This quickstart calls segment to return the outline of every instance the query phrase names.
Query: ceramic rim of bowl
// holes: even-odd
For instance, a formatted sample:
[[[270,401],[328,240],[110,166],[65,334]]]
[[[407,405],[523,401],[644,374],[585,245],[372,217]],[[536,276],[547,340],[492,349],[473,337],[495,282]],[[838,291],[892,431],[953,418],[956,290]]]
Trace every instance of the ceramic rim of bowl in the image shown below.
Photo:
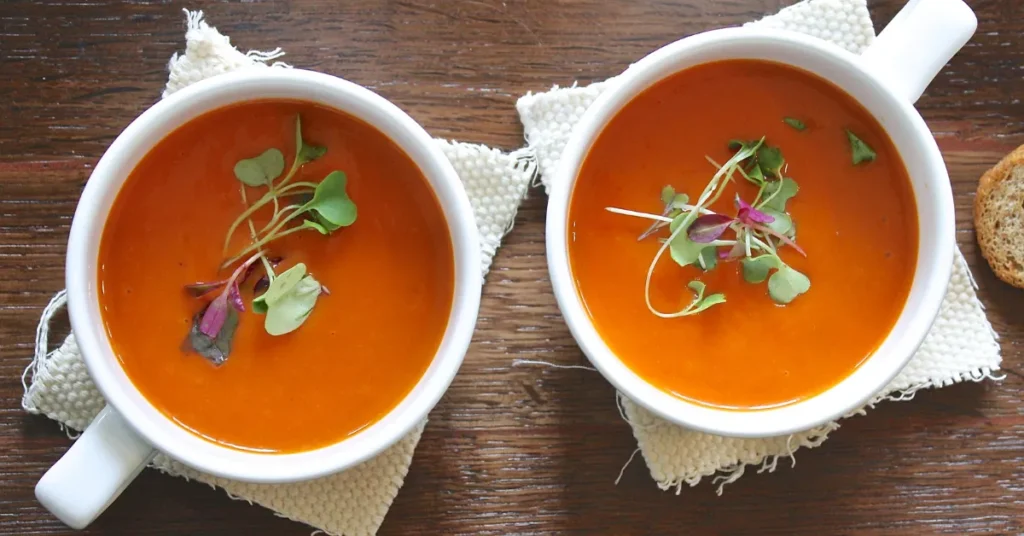
[[[558,305],[577,343],[600,373],[628,398],[656,414],[683,427],[714,434],[737,437],[767,437],[803,431],[845,415],[867,403],[899,373],[919,347],[937,315],[951,275],[954,249],[954,231],[952,192],[940,152],[928,128],[911,103],[893,93],[858,61],[856,56],[832,44],[796,33],[746,28],[731,28],[701,33],[664,46],[630,67],[589,107],[573,131],[552,178],[546,217],[546,246],[549,271]],[[654,386],[628,368],[603,341],[590,319],[578,295],[568,258],[568,211],[575,182],[591,146],[615,115],[645,89],[683,70],[703,63],[741,59],[762,60],[784,64],[824,78],[857,101],[879,122],[896,147],[911,180],[918,216],[919,233],[918,252],[911,289],[897,320],[880,346],[842,381],[818,395],[779,407],[746,410],[726,409],[690,402]]]
[[[290,69],[257,69],[215,76],[172,94],[144,112],[121,133],[104,154],[89,179],[74,216],[68,246],[66,275],[71,323],[90,374],[109,404],[153,447],[194,468],[221,477],[259,483],[276,483],[306,480],[338,472],[370,458],[398,441],[423,421],[454,379],[469,345],[478,312],[482,284],[479,239],[472,207],[454,168],[422,127],[395,105],[366,88],[326,74]],[[208,441],[176,424],[145,399],[121,368],[103,327],[97,287],[98,248],[108,213],[122,184],[143,157],[170,132],[202,114],[232,104],[269,99],[286,99],[309,102],[336,109],[370,124],[394,142],[421,170],[442,208],[452,242],[455,280],[453,301],[443,339],[430,364],[418,382],[390,412],[370,426],[332,445],[298,453],[265,454],[233,449]]]

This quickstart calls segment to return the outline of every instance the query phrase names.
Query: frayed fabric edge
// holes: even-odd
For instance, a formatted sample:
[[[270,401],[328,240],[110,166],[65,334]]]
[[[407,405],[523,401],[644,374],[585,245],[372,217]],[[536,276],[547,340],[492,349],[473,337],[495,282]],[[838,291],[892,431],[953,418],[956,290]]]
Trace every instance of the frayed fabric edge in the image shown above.
[[[721,496],[726,485],[733,483],[743,476],[747,467],[753,465],[760,465],[758,473],[766,472],[771,473],[776,470],[779,459],[787,457],[791,459],[791,467],[795,467],[795,452],[801,448],[814,448],[823,444],[831,432],[839,428],[840,424],[837,420],[822,425],[815,433],[802,438],[796,446],[791,443],[798,434],[791,434],[787,439],[787,454],[766,454],[757,459],[747,463],[737,462],[721,469],[700,474],[683,476],[670,480],[655,481],[661,491],[675,490],[676,495],[680,494],[684,484],[694,488],[705,478],[712,477],[712,485],[717,485],[716,495]],[[844,418],[866,414],[868,409],[873,409],[878,403],[886,401],[910,401],[921,389],[946,387],[951,384],[941,381],[929,381],[891,392],[878,395],[863,407],[844,416]],[[1001,381],[1006,375],[998,376],[988,367],[982,368],[960,373],[959,380],[952,382],[980,382],[986,380]],[[623,411],[621,416],[634,428],[644,428],[638,423],[634,424]]]

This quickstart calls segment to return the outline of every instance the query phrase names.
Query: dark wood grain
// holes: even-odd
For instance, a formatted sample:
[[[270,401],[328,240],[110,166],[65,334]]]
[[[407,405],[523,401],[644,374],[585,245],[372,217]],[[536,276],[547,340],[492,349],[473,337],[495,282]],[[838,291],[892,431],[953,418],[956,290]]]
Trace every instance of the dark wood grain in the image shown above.
[[[615,409],[612,388],[594,372],[512,367],[513,358],[540,358],[564,364],[584,361],[557,312],[543,258],[544,193],[533,191],[488,276],[476,338],[459,377],[432,415],[406,483],[380,534],[611,534],[1024,533],[1024,294],[998,282],[979,256],[972,231],[971,205],[978,176],[1024,138],[1024,3],[1014,0],[968,0],[980,18],[978,34],[938,77],[918,104],[946,157],[956,197],[958,240],[978,279],[989,316],[1001,337],[1006,378],[1002,383],[964,384],[921,394],[911,403],[889,403],[844,423],[823,448],[800,452],[795,469],[783,462],[772,476],[749,473],[718,498],[708,484],[676,494],[657,490],[638,458],[615,487],[614,479],[636,444]],[[30,359],[37,316],[51,294],[62,287],[63,257],[71,215],[92,166],[120,130],[160,96],[168,57],[183,46],[183,3],[103,0],[33,1],[0,3],[0,323],[0,534],[63,534],[68,531],[33,500],[34,482],[70,443],[54,423],[22,412],[20,374]],[[522,132],[513,108],[516,98],[527,91],[607,78],[656,47],[690,33],[750,20],[790,3],[780,0],[524,1],[520,0],[368,1],[303,0],[235,3],[192,2],[241,49],[284,47],[292,64],[341,75],[375,90],[397,103],[436,135],[512,149],[521,145]],[[310,529],[202,486],[147,471],[89,530],[88,534],[308,534]],[[879,29],[899,8],[899,0],[870,2]]]

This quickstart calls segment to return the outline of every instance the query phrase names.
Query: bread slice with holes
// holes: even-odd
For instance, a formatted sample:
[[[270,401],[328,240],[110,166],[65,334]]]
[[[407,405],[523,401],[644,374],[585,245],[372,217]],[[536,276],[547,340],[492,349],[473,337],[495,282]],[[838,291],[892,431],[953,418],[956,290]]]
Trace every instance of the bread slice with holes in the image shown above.
[[[977,237],[982,254],[998,277],[1007,283],[1019,288],[1024,288],[1024,144],[1006,157],[981,177],[974,204],[974,220]]]

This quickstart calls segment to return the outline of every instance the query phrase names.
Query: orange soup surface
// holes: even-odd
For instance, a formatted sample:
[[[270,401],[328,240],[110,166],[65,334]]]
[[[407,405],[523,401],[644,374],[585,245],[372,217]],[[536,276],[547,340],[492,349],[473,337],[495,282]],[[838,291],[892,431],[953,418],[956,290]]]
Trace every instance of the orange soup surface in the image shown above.
[[[131,381],[155,407],[184,427],[209,440],[239,449],[281,453],[309,450],[335,443],[374,423],[397,405],[422,377],[440,345],[452,305],[454,282],[453,252],[444,215],[423,174],[407,155],[376,128],[338,111],[303,102],[268,100],[235,105],[209,112],[174,131],[149,152],[135,168],[117,196],[101,242],[99,280],[102,315],[116,354]],[[217,271],[227,230],[244,209],[234,164],[275,146],[285,154],[286,174],[295,154],[295,117],[300,114],[306,143],[328,147],[325,155],[302,167],[296,180],[317,182],[336,169],[348,174],[347,192],[358,208],[357,221],[326,236],[313,231],[300,232],[271,243],[268,253],[282,258],[278,273],[300,262],[330,291],[320,296],[306,322],[291,333],[273,337],[264,330],[264,316],[252,313],[253,286],[262,269],[240,286],[247,310],[241,313],[230,356],[219,368],[200,355],[181,349],[195,315],[210,298],[197,299],[184,292],[185,284],[226,278],[232,270]],[[232,240],[234,252],[250,242],[245,226]],[[250,203],[262,196],[266,189],[249,188],[246,193]],[[257,225],[266,221],[270,213],[261,210],[255,217]]]
[[[909,177],[895,148],[876,120],[843,91],[817,76],[775,63],[733,59],[692,67],[656,84],[629,102],[605,127],[587,155],[571,197],[568,234],[570,266],[580,298],[603,340],[628,367],[652,384],[679,397],[709,406],[742,409],[780,406],[818,395],[851,374],[881,343],[897,319],[908,295],[917,254],[917,215]],[[663,207],[658,195],[667,184],[696,200],[715,172],[705,155],[722,164],[735,154],[726,146],[729,139],[756,140],[762,137],[781,150],[787,165],[783,173],[799,184],[799,193],[785,206],[797,227],[796,241],[808,253],[805,259],[788,246],[778,250],[782,260],[811,279],[810,290],[783,307],[770,299],[765,285],[744,282],[739,262],[720,263],[708,273],[695,266],[680,267],[665,254],[655,268],[650,289],[653,306],[664,312],[679,311],[694,299],[686,284],[695,278],[707,284],[707,293],[724,293],[727,301],[694,316],[660,319],[647,309],[644,289],[646,273],[668,229],[642,241],[636,239],[652,222],[605,211],[612,206],[660,215]],[[733,200],[737,192],[750,203],[758,189],[738,175],[711,210],[735,216]],[[875,161],[852,165],[848,128],[877,152]],[[807,126],[802,132],[782,121],[788,117],[801,119]]]

